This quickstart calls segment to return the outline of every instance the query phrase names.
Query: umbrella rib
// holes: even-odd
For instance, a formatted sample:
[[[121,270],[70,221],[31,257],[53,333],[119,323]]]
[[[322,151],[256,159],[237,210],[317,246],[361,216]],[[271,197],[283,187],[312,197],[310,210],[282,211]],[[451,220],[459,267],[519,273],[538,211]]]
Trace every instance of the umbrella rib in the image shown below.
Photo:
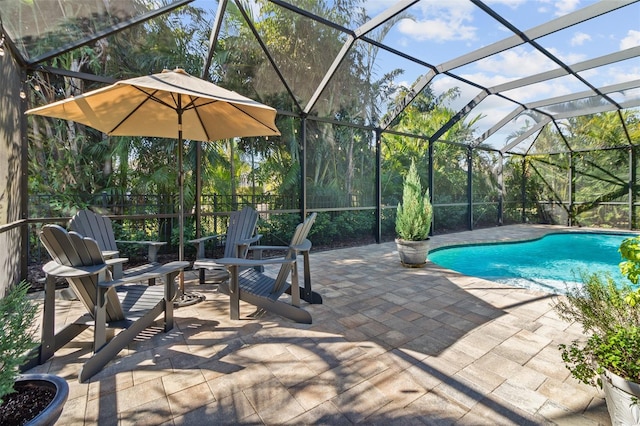
[[[157,97],[155,93],[162,92],[162,90],[158,89],[153,90],[152,92],[148,92],[137,86],[133,86],[139,90],[147,96],[145,102],[150,99],[160,104],[164,105],[173,110],[177,112],[177,102],[174,97],[174,106]],[[173,97],[176,92],[170,92]],[[141,105],[144,103],[142,101]]]
[[[212,139],[204,123],[198,107],[197,109],[194,105],[196,99],[191,98],[191,102],[190,102],[189,106],[193,106],[194,111],[197,117],[201,127],[204,132],[207,139],[208,140],[212,140]],[[219,101],[215,100],[211,100],[211,101],[204,104],[204,105],[208,105]]]
[[[114,126],[108,134],[112,133],[117,129],[125,122],[149,100],[162,104],[173,110],[177,112],[177,108],[176,108],[164,101],[154,95],[160,90],[155,90],[150,93],[137,86],[132,86],[146,95],[146,98],[141,102],[132,110],[121,120]]]
[[[271,127],[267,124],[240,108],[236,105],[232,103],[228,104],[246,116],[249,117],[262,125],[272,131],[278,132],[277,128],[275,129]]]
[[[157,92],[163,92],[159,88],[149,92],[140,86],[132,85],[133,87],[141,92],[147,97],[141,102],[120,121],[113,127],[109,133],[113,133],[149,100],[150,100],[170,108],[178,113],[177,101],[176,96],[183,96],[176,92],[170,92],[172,99],[174,99],[175,105],[172,105],[156,96]],[[204,106],[221,101],[216,99],[211,99],[200,105],[195,105],[196,101],[200,99],[208,99],[205,97],[195,97],[191,95],[185,95],[189,97],[189,101],[186,105],[181,107],[182,111],[193,109],[197,115],[199,123],[205,134],[207,140],[213,140],[204,124],[204,120],[200,113],[199,109]],[[227,102],[228,105],[245,116],[250,118],[271,131],[277,132],[277,129],[272,128],[269,124],[262,121],[252,115],[241,108],[233,102]]]

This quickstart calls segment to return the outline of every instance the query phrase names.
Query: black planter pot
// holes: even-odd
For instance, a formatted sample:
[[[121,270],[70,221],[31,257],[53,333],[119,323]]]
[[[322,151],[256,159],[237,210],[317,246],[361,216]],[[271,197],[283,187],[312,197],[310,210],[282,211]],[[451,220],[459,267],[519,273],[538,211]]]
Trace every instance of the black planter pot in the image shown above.
[[[47,374],[21,374],[16,381],[16,384],[24,384],[29,383],[38,386],[48,387],[55,390],[55,394],[54,398],[46,408],[37,416],[27,423],[28,426],[47,426],[54,425],[60,416],[64,405],[68,397],[69,389],[67,382],[59,376]]]

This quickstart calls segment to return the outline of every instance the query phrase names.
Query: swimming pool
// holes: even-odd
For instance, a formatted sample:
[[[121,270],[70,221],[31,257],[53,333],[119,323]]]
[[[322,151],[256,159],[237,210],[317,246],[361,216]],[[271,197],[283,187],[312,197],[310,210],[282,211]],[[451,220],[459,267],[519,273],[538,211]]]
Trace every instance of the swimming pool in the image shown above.
[[[619,271],[618,264],[622,261],[618,249],[623,239],[634,236],[630,234],[602,233],[572,232],[568,233],[554,233],[533,241],[478,244],[435,249],[429,253],[428,260],[443,267],[468,275],[516,286],[556,293],[564,293],[567,287],[581,282],[579,272],[608,272],[618,282],[629,282]]]

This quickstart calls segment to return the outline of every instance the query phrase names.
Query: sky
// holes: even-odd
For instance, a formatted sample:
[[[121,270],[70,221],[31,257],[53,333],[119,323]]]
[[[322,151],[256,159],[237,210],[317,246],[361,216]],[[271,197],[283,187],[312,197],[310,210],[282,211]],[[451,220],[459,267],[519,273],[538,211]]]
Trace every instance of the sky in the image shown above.
[[[486,88],[493,93],[503,85],[525,77],[559,69],[560,65],[532,45],[522,44],[477,56],[472,60],[464,61],[465,55],[474,55],[491,45],[514,37],[514,32],[535,33],[538,26],[565,18],[585,8],[626,4],[627,0],[484,0],[484,4],[505,20],[501,22],[468,0],[418,0],[405,10],[381,41],[384,45],[438,69],[439,73],[429,84],[436,96],[456,86],[461,94],[447,105],[458,112]],[[609,13],[542,36],[538,34],[532,37],[549,54],[570,66],[615,52],[633,48],[640,49],[640,0]],[[624,82],[640,82],[640,55],[635,51],[636,57],[578,72],[578,77],[567,75],[500,92],[514,102],[491,93],[467,116],[466,121],[482,115],[475,133],[479,136],[516,108],[519,103],[527,105],[565,95],[587,91],[590,86],[601,88]],[[402,73],[395,78],[394,84],[409,87],[431,68],[379,48],[373,69],[378,79],[391,70],[401,69]],[[397,3],[408,4],[407,0],[360,0],[372,19]],[[609,96],[619,103],[628,102],[640,111],[640,87],[629,90],[612,92]],[[504,146],[506,138],[525,123],[520,119],[502,129],[485,143],[497,148]],[[209,12],[207,19],[215,20],[219,0],[195,0],[192,4]],[[320,82],[324,73],[329,71],[331,62],[313,63],[316,72],[313,77]],[[101,10],[97,2],[67,2],[85,9],[85,13]],[[256,0],[240,0],[252,13],[259,16]],[[284,0],[297,7],[313,7],[314,2],[306,0]],[[390,103],[388,98],[381,106],[384,110]],[[323,0],[329,5],[341,0]],[[60,25],[60,20],[53,19],[51,25]],[[26,32],[39,28],[35,24]],[[375,34],[367,33],[367,37],[374,38]],[[365,42],[357,40],[358,47]],[[25,3],[15,0],[14,4]],[[455,79],[447,72],[460,78]],[[284,76],[294,79],[298,76]]]
[[[410,7],[381,42],[390,47],[483,87],[489,88],[535,74],[560,68],[557,64],[530,45],[520,45],[463,65],[451,65],[449,61],[513,36],[513,32],[468,0],[420,0]],[[539,44],[554,56],[570,65],[640,45],[640,1],[602,16],[536,39]],[[517,30],[525,32],[540,25],[597,3],[593,0],[484,0],[486,5],[504,18]],[[585,84],[573,76],[564,76],[503,93],[517,102],[528,103],[587,90]],[[580,76],[597,88],[632,80],[640,80],[640,57],[580,72]],[[409,86],[430,69],[380,49],[375,67],[379,76],[392,69],[399,68],[404,70],[395,83],[399,85]],[[472,112],[467,119],[480,114],[485,117],[478,123],[477,135],[482,134],[515,108],[516,104],[492,95],[481,102]],[[437,95],[454,86],[460,89],[461,95],[448,106],[457,111],[481,92],[478,88],[440,73],[433,79],[431,86]],[[363,0],[368,15],[373,18],[394,4],[396,0]],[[521,127],[523,123],[515,121],[488,140],[487,144],[497,147],[503,146],[508,135]],[[640,88],[623,94],[615,94],[616,101],[640,100]],[[300,8],[309,3],[296,0],[286,0]],[[196,0],[195,5],[212,4],[212,0]],[[621,0],[602,0],[603,3],[621,3]]]
[[[383,41],[391,47],[416,57],[434,66],[448,68],[448,61],[512,36],[513,32],[466,0],[423,0],[408,9],[408,16],[398,22]],[[559,59],[570,65],[610,53],[640,45],[640,4],[633,4],[608,14],[537,39],[538,43]],[[529,45],[521,45],[459,67],[452,68],[451,72],[467,80],[485,87],[491,87],[527,76],[559,68],[557,64]],[[593,0],[484,0],[488,6],[522,32],[595,3]],[[524,104],[589,89],[575,77],[562,77],[504,93],[508,96]],[[597,88],[625,81],[640,79],[640,58],[635,58],[579,73],[584,78]],[[511,103],[490,95],[471,113],[487,115],[480,123],[479,133],[489,128],[516,107]],[[480,92],[477,88],[455,80],[445,75],[435,77],[432,84],[435,93],[440,93],[453,86],[459,87],[463,94],[450,106],[457,110],[466,104]],[[403,62],[405,71],[398,83],[409,85],[427,69]],[[365,3],[369,16],[375,16],[394,2],[383,0],[371,0]],[[616,100],[640,99],[640,90],[636,90]],[[502,129],[502,139],[514,129]],[[385,59],[385,63],[398,63],[393,60]],[[617,0],[603,0],[610,3]]]

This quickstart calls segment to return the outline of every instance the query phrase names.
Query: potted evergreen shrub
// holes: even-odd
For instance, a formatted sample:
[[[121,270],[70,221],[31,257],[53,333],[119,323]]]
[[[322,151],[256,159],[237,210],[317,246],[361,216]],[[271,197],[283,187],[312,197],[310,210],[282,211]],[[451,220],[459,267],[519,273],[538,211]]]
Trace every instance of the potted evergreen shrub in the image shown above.
[[[562,319],[572,322],[580,322],[587,337],[586,339],[573,341],[570,345],[560,345],[563,360],[573,377],[586,384],[603,389],[608,410],[613,424],[618,425],[640,424],[640,311],[637,304],[640,299],[640,289],[634,287],[629,283],[617,283],[609,276],[598,274],[582,274],[583,285],[570,289],[565,297],[556,302],[554,308]],[[640,237],[625,239],[619,248],[624,260],[619,267],[632,284],[637,284],[640,267]]]
[[[34,336],[35,332],[32,327],[37,311],[37,306],[31,302],[27,296],[29,285],[25,281],[11,287],[0,301],[0,424],[37,425],[52,425],[59,417],[68,396],[68,383],[62,378],[54,375],[44,374],[20,374],[19,369],[31,354],[29,353],[37,344]]]
[[[402,265],[409,267],[421,267],[425,265],[429,247],[429,234],[431,227],[433,211],[429,196],[428,190],[423,193],[422,187],[415,163],[413,160],[403,183],[403,191],[402,202],[398,204],[396,215],[396,228],[397,237],[395,241]]]

